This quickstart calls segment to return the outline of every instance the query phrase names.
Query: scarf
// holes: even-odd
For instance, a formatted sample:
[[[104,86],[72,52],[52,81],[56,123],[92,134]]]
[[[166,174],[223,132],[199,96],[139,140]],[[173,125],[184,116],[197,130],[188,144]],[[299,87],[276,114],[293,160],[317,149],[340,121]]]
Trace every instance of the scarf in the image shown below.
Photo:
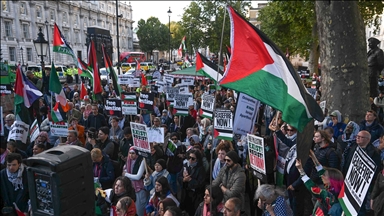
[[[297,134],[296,132],[295,134],[294,134],[291,136],[290,137],[287,133],[286,136],[287,138],[293,141],[296,140]]]
[[[0,162],[1,164],[5,164],[5,160],[6,156],[10,153],[9,152],[7,148],[3,153],[2,155],[1,153]]]
[[[221,168],[222,168],[221,163],[219,158],[217,158],[214,165],[213,169],[212,174],[213,179],[216,179],[219,173]]]
[[[288,152],[286,157],[287,163],[288,161],[287,168],[287,172],[289,175],[290,168],[294,165],[296,161],[295,160],[297,156],[296,148],[296,144],[292,146]]]
[[[356,123],[352,121],[350,121],[347,125],[347,127],[352,125],[353,126],[353,130],[349,137],[350,138],[347,138],[346,131],[347,128],[345,128],[343,134],[342,133],[342,138],[343,142],[350,142],[355,140],[357,135],[360,130],[360,126]]]
[[[8,178],[8,179],[12,184],[13,186],[15,191],[17,191],[19,189],[24,189],[23,187],[22,176],[24,169],[25,168],[23,164],[21,164],[17,172],[13,173],[10,172],[9,169],[6,169],[7,174]]]
[[[203,206],[203,216],[211,216],[211,214],[209,210],[209,205],[203,204],[204,208]]]
[[[132,160],[128,158],[127,157],[126,168],[127,173],[133,174],[137,174],[138,171],[141,164],[143,158],[140,155],[136,160]],[[135,190],[136,193],[144,189],[144,184],[142,179],[141,178],[138,180],[130,180],[132,181],[132,185]]]

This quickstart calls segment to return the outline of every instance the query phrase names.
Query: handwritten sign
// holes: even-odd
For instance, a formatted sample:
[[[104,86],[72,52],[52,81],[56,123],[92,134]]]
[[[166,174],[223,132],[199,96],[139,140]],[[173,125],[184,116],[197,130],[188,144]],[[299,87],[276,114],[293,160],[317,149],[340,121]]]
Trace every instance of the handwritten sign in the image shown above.
[[[20,141],[25,144],[27,140],[29,129],[29,125],[23,122],[23,121],[15,120],[10,129],[7,141],[13,140],[18,141]]]
[[[249,155],[251,168],[252,168],[258,172],[263,174],[266,175],[265,157],[264,152],[264,139],[260,137],[249,134],[247,134],[247,138]]]
[[[148,143],[149,142],[164,143],[164,128],[160,127],[159,128],[151,127],[149,128],[147,128],[148,139]]]
[[[147,131],[147,127],[146,125],[132,122],[130,122],[131,129],[133,138],[133,142],[136,150],[148,153],[152,152],[151,151],[150,145],[148,139]]]

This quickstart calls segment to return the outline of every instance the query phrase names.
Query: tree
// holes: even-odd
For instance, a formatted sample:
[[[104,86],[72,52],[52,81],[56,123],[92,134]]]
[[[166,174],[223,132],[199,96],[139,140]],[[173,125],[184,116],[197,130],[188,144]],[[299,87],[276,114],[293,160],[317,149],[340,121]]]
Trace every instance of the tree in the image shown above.
[[[353,121],[358,122],[364,119],[365,110],[369,110],[369,90],[365,36],[364,25],[360,11],[357,2],[353,1],[316,1],[317,24],[319,33],[320,52],[320,56],[322,60],[322,100],[326,100],[328,109],[333,110],[337,109],[346,117]]]
[[[137,35],[139,40],[139,44],[142,51],[147,52],[149,52],[151,56],[153,54],[153,50],[167,50],[168,48],[168,42],[169,28],[165,25],[160,22],[157,17],[151,17],[146,20],[141,19],[138,23],[138,28]]]

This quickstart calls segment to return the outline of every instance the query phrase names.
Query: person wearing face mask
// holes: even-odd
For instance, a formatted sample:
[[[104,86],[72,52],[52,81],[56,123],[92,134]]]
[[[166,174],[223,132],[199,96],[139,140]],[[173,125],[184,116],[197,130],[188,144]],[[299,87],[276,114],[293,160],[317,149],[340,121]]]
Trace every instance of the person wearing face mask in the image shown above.
[[[202,159],[202,155],[199,150],[193,150],[193,149],[187,152],[188,157],[188,161],[183,165],[183,169],[179,172],[178,177],[178,181],[181,186],[181,200],[183,200],[182,204],[180,208],[186,211],[190,215],[194,215],[195,211],[202,200],[204,195],[204,186],[206,174],[203,164]]]

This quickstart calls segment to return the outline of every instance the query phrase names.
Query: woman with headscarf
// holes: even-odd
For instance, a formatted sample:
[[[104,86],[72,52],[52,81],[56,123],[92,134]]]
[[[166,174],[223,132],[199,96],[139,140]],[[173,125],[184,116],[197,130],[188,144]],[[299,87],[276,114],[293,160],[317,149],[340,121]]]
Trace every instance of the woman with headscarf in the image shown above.
[[[200,203],[195,213],[195,216],[221,216],[223,215],[224,205],[222,201],[224,197],[222,190],[217,186],[209,186],[209,184],[206,188],[204,196],[204,201]]]
[[[343,134],[338,137],[337,141],[340,145],[339,144],[340,147],[341,148],[336,150],[342,153],[342,157],[341,166],[342,168],[344,164],[344,158],[348,155],[349,149],[355,145],[356,145],[356,137],[358,133],[360,130],[360,126],[356,123],[354,121],[350,121],[347,125],[343,132]]]
[[[167,179],[163,176],[160,176],[156,181],[155,189],[155,193],[150,197],[148,205],[146,207],[146,212],[148,216],[153,216],[157,215],[158,212],[157,212],[160,201],[165,199],[168,198],[172,199],[176,204],[178,207],[180,203],[172,193]]]
[[[171,182],[171,177],[169,173],[166,168],[166,163],[164,159],[158,159],[155,164],[154,167],[155,169],[151,175],[148,173],[145,174],[144,183],[145,189],[148,191],[150,191],[150,196],[152,196],[155,192],[155,187],[156,181],[159,177],[163,176],[167,178],[169,184],[170,180]]]
[[[137,211],[136,210],[135,203],[131,198],[126,196],[127,197],[123,197],[120,199],[119,200],[116,205],[116,214],[113,215],[120,216],[136,216]]]

